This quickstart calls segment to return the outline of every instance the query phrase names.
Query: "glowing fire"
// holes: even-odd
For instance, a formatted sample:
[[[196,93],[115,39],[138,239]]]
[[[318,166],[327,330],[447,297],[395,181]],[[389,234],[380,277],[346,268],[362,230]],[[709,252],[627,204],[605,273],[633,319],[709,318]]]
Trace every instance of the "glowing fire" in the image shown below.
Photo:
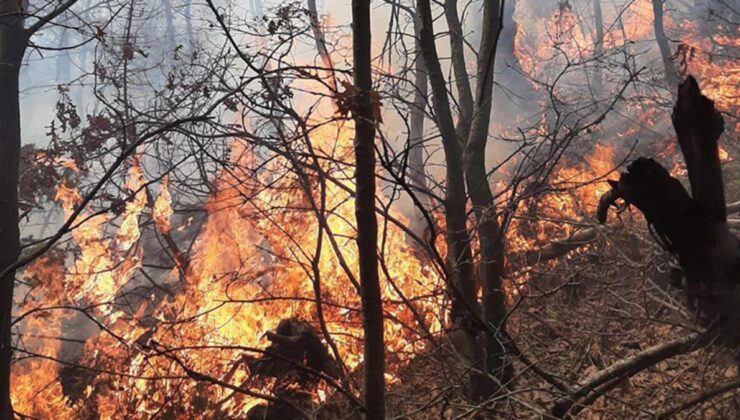
[[[162,233],[166,234],[170,232],[171,228],[170,219],[173,213],[173,210],[171,206],[171,198],[168,186],[170,177],[166,176],[162,180],[161,191],[155,202],[152,213],[152,216],[157,227]]]
[[[184,413],[201,398],[229,415],[243,415],[259,399],[241,397],[227,398],[231,391],[183,379],[180,366],[167,357],[150,355],[151,348],[190,348],[174,353],[191,369],[239,385],[249,377],[248,367],[241,362],[246,352],[219,346],[266,348],[265,332],[275,327],[280,319],[295,317],[317,324],[315,284],[320,281],[323,316],[345,366],[352,371],[362,363],[361,321],[359,296],[340,263],[340,255],[356,279],[357,256],[354,244],[353,204],[348,192],[336,185],[327,185],[327,225],[337,242],[338,254],[324,233],[318,263],[319,279],[313,278],[309,260],[300,255],[316,255],[318,220],[312,212],[284,212],[263,218],[264,209],[305,208],[309,198],[296,187],[295,180],[287,179],[275,190],[257,189],[261,180],[250,172],[255,157],[240,140],[233,140],[232,169],[222,171],[215,182],[215,192],[204,205],[208,215],[192,248],[191,264],[183,285],[175,268],[164,285],[178,292],[173,296],[154,297],[154,292],[131,308],[117,304],[102,307],[94,311],[111,333],[99,332],[87,338],[80,364],[113,373],[97,373],[86,386],[87,401],[74,401],[76,410],[93,411],[108,419],[156,412],[172,398],[171,389],[180,389]],[[132,195],[119,218],[120,226],[109,238],[104,234],[116,217],[96,215],[73,232],[73,238],[80,251],[76,258],[51,268],[60,272],[54,292],[74,302],[107,302],[126,295],[125,290],[138,280],[141,267],[140,224],[147,201],[141,169],[137,160],[130,166],[126,189]],[[444,320],[440,277],[408,247],[403,230],[391,225],[384,242],[385,267],[391,278],[384,277],[387,347],[391,355],[391,366],[404,362],[426,344],[417,335],[418,321],[408,304],[421,315],[428,331],[439,331]],[[311,135],[319,149],[335,138],[346,156],[350,157],[352,128],[326,125]],[[152,207],[152,217],[158,230],[168,232],[172,211],[167,181],[163,180],[160,193]],[[56,369],[47,378],[58,401],[52,400],[48,413],[43,407],[23,406],[27,415],[62,415],[67,408]],[[17,369],[16,400],[34,401],[33,391],[40,385],[29,371]],[[57,197],[68,214],[82,201],[77,189],[62,184]],[[258,392],[269,393],[270,383],[243,383]],[[41,268],[41,260],[26,272],[28,277]],[[148,380],[144,378],[173,375],[173,379]],[[160,327],[153,327],[144,320],[155,319]],[[295,194],[281,193],[282,188],[293,190]],[[286,162],[274,162],[276,171]],[[322,396],[332,390],[322,389]],[[403,215],[393,215],[403,221]]]
[[[39,355],[21,360],[13,368],[13,404],[21,414],[43,418],[70,418],[97,415],[103,418],[147,418],[157,415],[185,418],[204,416],[242,417],[259,399],[187,377],[192,371],[258,393],[270,394],[274,382],[253,378],[245,361],[257,355],[250,348],[264,349],[269,343],[264,334],[290,316],[306,320],[321,331],[317,305],[317,291],[321,295],[324,324],[343,364],[350,372],[362,367],[362,335],[359,295],[350,278],[358,278],[351,176],[353,126],[336,122],[316,124],[309,142],[321,157],[319,168],[332,174],[335,181],[327,181],[324,207],[314,175],[308,173],[306,186],[298,176],[272,177],[287,172],[290,165],[285,158],[260,163],[248,144],[236,138],[232,141],[229,165],[214,177],[213,192],[201,206],[208,213],[193,240],[187,269],[176,265],[152,279],[144,262],[148,217],[161,235],[182,234],[186,226],[173,219],[171,188],[174,181],[165,175],[153,204],[147,198],[147,184],[138,158],[129,162],[125,185],[126,199],[115,205],[117,211],[97,214],[88,209],[79,217],[86,221],[72,231],[72,251],[63,257],[41,257],[25,270],[27,293],[17,293],[17,314],[28,314],[18,323],[28,355]],[[439,332],[446,321],[443,280],[432,263],[409,245],[404,230],[389,223],[378,244],[384,260],[381,269],[390,383],[399,367],[427,345],[419,331]],[[572,227],[562,221],[579,221],[593,214],[594,205],[609,186],[604,182],[617,163],[619,144],[594,144],[578,162],[564,160],[547,182],[556,189],[518,209],[506,247],[513,251],[526,250],[547,240],[572,233]],[[542,32],[519,25],[515,47],[524,71],[534,76],[548,73],[560,52],[575,57],[593,55],[593,40],[571,10],[559,10],[541,21]],[[39,310],[57,306],[87,307],[87,314],[106,330],[91,326],[73,363],[95,369],[76,385],[81,396],[72,399],[64,389],[60,360],[72,358],[61,350],[65,327],[78,313],[68,310]],[[703,53],[687,65],[709,83],[708,92],[725,109],[737,108],[738,71],[724,71]],[[631,40],[644,40],[652,36],[652,12],[649,0],[638,0],[622,18],[623,30],[606,34],[603,48],[613,48]],[[67,216],[82,202],[81,192],[67,179],[59,186],[56,199]],[[632,109],[638,123],[649,124],[659,114]],[[325,385],[315,391],[314,400],[325,399],[334,391]],[[681,42],[703,51],[707,45],[688,36]],[[405,216],[391,209],[391,215],[402,224],[408,224]],[[530,210],[541,220],[523,223]],[[633,134],[625,130],[615,135],[616,140]],[[444,238],[437,237],[438,248],[444,253]],[[348,164],[337,169],[334,159]]]

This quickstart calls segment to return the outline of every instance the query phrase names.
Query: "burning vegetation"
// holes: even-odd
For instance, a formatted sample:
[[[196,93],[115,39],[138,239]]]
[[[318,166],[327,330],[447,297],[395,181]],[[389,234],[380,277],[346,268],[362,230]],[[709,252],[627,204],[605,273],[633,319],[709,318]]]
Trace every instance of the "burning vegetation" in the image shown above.
[[[250,418],[626,418],[637,417],[736,418],[740,412],[736,302],[740,277],[740,168],[738,164],[739,10],[730,2],[711,0],[675,4],[659,0],[375,2],[371,26],[369,2],[354,0],[352,18],[330,2],[205,2],[131,2],[102,7],[79,2],[0,8],[0,41],[0,58],[17,71],[0,70],[0,83],[18,83],[0,103],[32,101],[33,80],[19,69],[36,67],[30,46],[61,50],[48,120],[23,109],[0,116],[0,132],[18,142],[0,145],[0,158],[21,167],[15,176],[0,176],[0,201],[11,203],[0,238],[10,249],[0,262],[5,295],[0,377],[1,418]],[[20,139],[22,129],[44,125],[42,140]]]

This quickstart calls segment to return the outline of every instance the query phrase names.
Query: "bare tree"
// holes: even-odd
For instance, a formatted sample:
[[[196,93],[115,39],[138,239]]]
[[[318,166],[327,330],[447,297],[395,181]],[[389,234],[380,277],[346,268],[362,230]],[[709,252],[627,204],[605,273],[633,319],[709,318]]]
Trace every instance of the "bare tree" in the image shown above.
[[[424,126],[425,112],[427,104],[428,84],[428,79],[420,45],[419,37],[419,33],[421,25],[421,19],[419,15],[414,13],[413,17],[415,58],[414,65],[414,79],[413,83],[414,91],[413,101],[411,105],[409,120],[409,136],[408,144],[410,178],[414,186],[423,193],[427,192],[426,172],[424,162]],[[422,203],[428,203],[430,200],[423,200]]]
[[[448,252],[447,258],[449,265],[449,287],[453,298],[452,319],[460,325],[464,335],[463,350],[467,357],[474,358],[480,356],[478,341],[479,327],[476,322],[480,317],[475,292],[471,244],[466,225],[466,198],[463,156],[463,146],[458,137],[452,117],[446,86],[434,40],[434,30],[430,2],[425,0],[417,0],[417,10],[421,18],[421,27],[419,33],[419,40],[432,91],[432,102],[442,140],[445,157],[446,181],[446,194],[444,206]],[[471,373],[467,391],[469,395],[477,395],[482,386],[483,377],[480,371]]]
[[[0,208],[0,242],[4,244],[5,250],[0,257],[0,266],[3,275],[0,279],[0,363],[0,416],[9,419],[13,417],[13,411],[10,400],[10,371],[12,354],[11,331],[11,323],[15,282],[15,270],[6,270],[19,259],[20,251],[18,193],[18,171],[21,142],[21,135],[19,101],[19,74],[22,62],[30,37],[73,5],[77,0],[71,0],[56,6],[44,15],[42,10],[35,21],[26,29],[25,10],[21,10],[21,2],[5,1],[0,4],[0,83],[4,88],[4,94],[0,102],[0,161],[4,162],[4,167],[0,173],[0,200],[3,204]]]
[[[674,95],[678,82],[678,76],[671,51],[665,31],[664,26],[664,0],[652,0],[654,31],[664,67],[664,76],[667,89]]]
[[[502,2],[495,0],[483,2],[483,32],[478,53],[476,94],[471,129],[465,145],[464,164],[468,191],[475,212],[481,251],[480,278],[482,283],[483,297],[482,304],[483,318],[488,325],[482,333],[484,344],[485,372],[492,375],[502,382],[506,382],[505,368],[504,323],[506,313],[503,281],[504,271],[504,234],[498,222],[496,208],[488,179],[488,173],[485,160],[489,134],[497,43],[502,29]]]
[[[368,418],[372,420],[381,420],[385,418],[385,356],[383,334],[383,311],[378,272],[378,261],[377,248],[378,230],[375,209],[375,115],[377,104],[373,104],[374,93],[372,84],[370,4],[370,0],[353,0],[352,8],[353,28],[354,85],[357,90],[354,100],[353,110],[355,125],[355,138],[354,142],[356,191],[355,200],[355,214],[357,226],[357,242],[359,254],[360,290],[362,302],[364,336],[364,372],[365,408]]]

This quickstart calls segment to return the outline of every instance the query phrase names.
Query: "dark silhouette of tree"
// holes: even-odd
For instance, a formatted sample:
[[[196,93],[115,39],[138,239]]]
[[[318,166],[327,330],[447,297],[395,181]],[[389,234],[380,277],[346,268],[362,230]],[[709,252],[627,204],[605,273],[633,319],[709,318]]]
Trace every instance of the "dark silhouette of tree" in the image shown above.
[[[9,419],[14,417],[10,399],[10,369],[12,355],[11,324],[15,278],[15,271],[5,269],[15,263],[21,252],[20,247],[18,193],[19,162],[21,143],[21,130],[19,104],[19,74],[23,58],[31,36],[74,4],[77,0],[70,0],[58,6],[47,14],[40,16],[27,29],[25,25],[26,19],[24,10],[20,10],[21,2],[5,1],[0,4],[0,83],[3,87],[3,94],[0,100],[0,161],[4,163],[0,173],[0,242],[5,250],[0,254],[0,268],[4,274],[0,281],[0,418]]]
[[[355,170],[356,188],[355,210],[359,259],[360,283],[364,333],[365,408],[369,419],[378,420],[385,418],[385,396],[384,369],[385,363],[383,333],[383,314],[379,280],[377,246],[378,230],[375,208],[375,109],[379,104],[373,102],[373,88],[372,84],[370,6],[369,0],[352,0],[353,29],[354,83],[356,90],[353,111],[355,126],[355,137],[354,144],[356,164]]]

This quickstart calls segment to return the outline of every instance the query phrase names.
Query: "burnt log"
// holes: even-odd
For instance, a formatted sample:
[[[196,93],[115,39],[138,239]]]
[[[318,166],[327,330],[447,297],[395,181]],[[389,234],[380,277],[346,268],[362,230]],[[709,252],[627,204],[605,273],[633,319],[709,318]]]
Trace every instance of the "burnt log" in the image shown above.
[[[254,407],[247,412],[247,420],[263,420],[304,419],[313,408],[311,397],[313,389],[323,377],[339,378],[341,372],[337,363],[321,340],[315,328],[307,322],[294,318],[288,318],[280,321],[276,329],[265,334],[271,344],[264,351],[263,355],[256,359],[245,359],[251,375],[276,379],[272,389],[277,400],[268,404],[261,404]]]
[[[735,331],[740,314],[737,310],[740,304],[740,239],[733,234],[728,223],[718,145],[718,140],[724,128],[723,120],[712,101],[702,94],[695,79],[689,76],[679,87],[672,118],[678,141],[688,169],[691,193],[659,163],[650,158],[638,158],[629,165],[618,181],[610,181],[612,189],[602,199],[598,216],[603,224],[606,219],[606,209],[620,199],[643,213],[654,235],[664,248],[677,258],[684,275],[685,289],[692,304],[706,325],[726,327],[726,331]],[[733,333],[731,337],[735,342],[740,335]]]
[[[314,372],[321,372],[335,379],[339,378],[340,370],[335,359],[331,356],[314,328],[307,322],[294,318],[282,319],[274,331],[268,331],[265,336],[271,341],[271,345],[266,348],[263,356],[247,363],[252,374],[276,378],[283,377],[293,372],[297,373],[301,380],[318,380],[318,375]]]

